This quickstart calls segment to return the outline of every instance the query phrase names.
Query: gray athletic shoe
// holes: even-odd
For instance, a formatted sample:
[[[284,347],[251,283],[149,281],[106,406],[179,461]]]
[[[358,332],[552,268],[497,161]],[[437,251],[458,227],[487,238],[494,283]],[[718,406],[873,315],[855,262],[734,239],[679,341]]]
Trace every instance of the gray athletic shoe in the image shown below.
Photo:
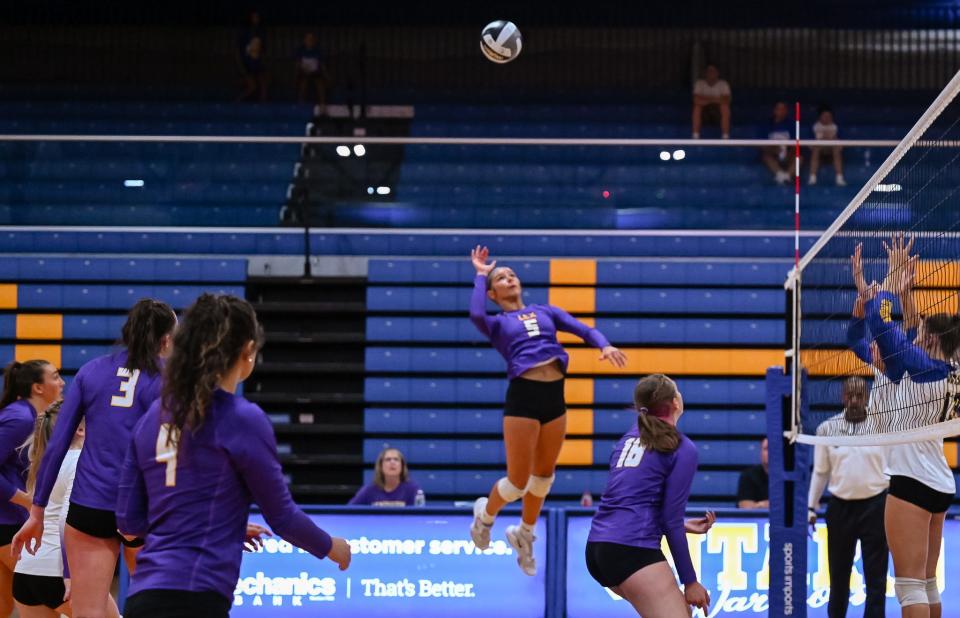
[[[536,562],[533,556],[533,543],[536,539],[535,535],[521,526],[512,525],[507,527],[506,532],[506,536],[509,543],[517,553],[517,562],[521,570],[528,576],[535,576],[537,572]]]
[[[476,500],[473,507],[474,519],[470,529],[470,536],[476,547],[481,550],[489,549],[492,524],[484,524],[480,516],[486,509],[488,498],[482,497]]]

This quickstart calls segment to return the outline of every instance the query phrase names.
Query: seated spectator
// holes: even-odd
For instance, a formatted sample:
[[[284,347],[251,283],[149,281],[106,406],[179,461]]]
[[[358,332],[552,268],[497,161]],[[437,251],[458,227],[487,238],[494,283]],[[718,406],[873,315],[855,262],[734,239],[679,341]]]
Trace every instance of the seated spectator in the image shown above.
[[[774,176],[775,181],[782,186],[794,177],[796,156],[794,147],[785,146],[766,146],[761,148],[761,157],[764,164]],[[788,106],[782,101],[775,104],[771,121],[763,131],[762,138],[774,140],[791,139],[794,125],[788,117]]]
[[[375,465],[373,482],[361,488],[348,504],[353,505],[366,505],[390,507],[407,506],[413,506],[420,488],[417,484],[409,479],[407,464],[401,452],[393,448],[386,448],[379,455]]]
[[[263,52],[262,38],[254,37],[240,53],[240,62],[243,79],[243,91],[239,98],[242,101],[248,100],[267,101],[267,89],[269,78],[264,65],[262,56]]]
[[[769,508],[768,447],[768,442],[765,437],[761,443],[761,463],[751,467],[741,472],[738,485],[737,500],[737,507],[743,509],[764,509]]]
[[[303,45],[297,50],[296,59],[296,84],[299,102],[304,102],[308,100],[308,93],[313,89],[315,93],[315,100],[320,109],[320,114],[324,112],[327,88],[329,83],[329,76],[323,61],[323,57],[317,45],[317,36],[311,32],[305,35]]]
[[[842,147],[838,146],[823,147],[819,146],[812,146],[810,167],[809,184],[813,185],[817,183],[817,175],[820,165],[821,155],[831,159],[835,172],[835,185],[840,186],[847,186],[843,174]],[[818,111],[817,121],[813,126],[814,135],[816,140],[838,140],[838,129],[833,116],[832,110],[826,106],[821,106]]]
[[[730,86],[726,80],[720,79],[717,67],[712,64],[708,64],[704,73],[704,78],[696,81],[693,90],[692,138],[699,139],[701,127],[704,121],[713,124],[720,123],[722,137],[728,140],[730,132],[730,114],[731,92]]]

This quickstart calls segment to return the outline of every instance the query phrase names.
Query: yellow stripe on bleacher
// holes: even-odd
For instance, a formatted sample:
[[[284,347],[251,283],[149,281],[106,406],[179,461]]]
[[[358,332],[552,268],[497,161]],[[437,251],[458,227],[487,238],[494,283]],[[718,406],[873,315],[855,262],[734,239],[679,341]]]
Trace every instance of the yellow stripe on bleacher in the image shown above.
[[[589,378],[573,378],[565,380],[565,401],[569,404],[594,404],[594,380]]]
[[[663,349],[622,348],[627,357],[627,367],[619,369],[608,362],[599,360],[600,354],[597,349],[568,349],[570,357],[569,373],[624,374],[664,373],[670,375],[764,375],[768,367],[784,363],[784,353],[780,350],[754,349],[679,349],[675,348]]]
[[[956,290],[934,290],[924,289],[924,290],[914,290],[914,301],[918,312],[929,316],[938,313],[949,313],[954,314],[958,312],[958,295]]]
[[[596,304],[596,290],[592,287],[550,287],[548,300],[549,304],[563,308],[570,313],[594,313]]]
[[[16,309],[18,305],[18,293],[17,284],[0,284],[0,309]]]
[[[811,376],[837,376],[856,375],[868,377],[872,377],[872,370],[849,350],[802,350],[801,355],[801,363]]]
[[[16,338],[23,340],[37,339],[50,340],[59,340],[63,338],[63,316],[59,314],[18,314],[16,317]]]
[[[557,334],[558,341],[563,344],[566,343],[580,343],[583,341],[578,337],[570,333],[562,331],[558,331]],[[583,323],[591,327],[595,327],[596,323],[595,318],[577,318]]]
[[[955,289],[960,288],[960,262],[944,260],[922,260],[917,263],[915,280],[917,288],[948,288]]]
[[[557,462],[558,465],[591,465],[593,462],[593,440],[585,439],[569,439],[564,441]]]
[[[57,367],[60,367],[62,360],[62,347],[59,345],[16,344],[15,347],[15,360],[22,362],[32,360],[45,360]]]
[[[949,466],[952,468],[956,468],[958,464],[958,446],[957,442],[944,442],[943,447],[945,456]]]
[[[567,411],[567,434],[582,435],[592,435],[594,431],[594,418],[592,409],[571,409]]]
[[[595,285],[597,280],[596,271],[596,260],[588,259],[578,260],[558,259],[550,260],[550,285]]]

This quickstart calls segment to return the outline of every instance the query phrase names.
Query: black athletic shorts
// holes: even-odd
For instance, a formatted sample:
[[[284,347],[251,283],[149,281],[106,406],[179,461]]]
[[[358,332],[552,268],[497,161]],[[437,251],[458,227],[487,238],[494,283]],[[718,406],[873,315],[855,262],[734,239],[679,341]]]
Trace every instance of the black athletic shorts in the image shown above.
[[[603,586],[608,588],[618,586],[636,572],[650,565],[667,560],[660,549],[642,548],[607,542],[587,542],[585,551],[587,568],[592,577]]]
[[[154,589],[141,591],[127,598],[123,613],[124,618],[228,618],[232,600],[209,590],[200,592],[169,589]]]
[[[940,492],[913,478],[904,476],[894,475],[890,477],[889,495],[893,496],[917,506],[933,514],[945,513],[951,505],[954,498],[953,494]]]
[[[563,416],[566,412],[564,393],[564,379],[548,382],[544,382],[519,378],[515,378],[509,382],[506,397],[504,416],[524,417],[536,420],[543,424],[547,423]]]
[[[0,524],[0,546],[4,546],[10,544],[15,534],[19,531],[23,524]]]
[[[72,502],[68,506],[66,523],[75,529],[90,536],[106,539],[116,538],[118,534],[116,518],[114,511],[88,507]]]
[[[65,587],[63,577],[33,575],[14,572],[12,588],[14,600],[27,606],[45,606],[54,610],[64,604]]]

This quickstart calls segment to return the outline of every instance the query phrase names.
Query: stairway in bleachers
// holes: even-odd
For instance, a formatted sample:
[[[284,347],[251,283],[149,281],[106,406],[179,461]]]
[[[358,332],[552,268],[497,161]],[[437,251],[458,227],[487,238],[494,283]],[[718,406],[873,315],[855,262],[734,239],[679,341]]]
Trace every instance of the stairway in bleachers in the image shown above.
[[[245,395],[268,412],[274,425],[282,464],[296,500],[312,503],[343,503],[352,495],[361,480],[363,417],[363,349],[365,336],[364,311],[364,282],[358,279],[278,278],[250,278],[247,283],[247,297],[254,305],[265,330],[266,342],[254,374],[245,384]]]

